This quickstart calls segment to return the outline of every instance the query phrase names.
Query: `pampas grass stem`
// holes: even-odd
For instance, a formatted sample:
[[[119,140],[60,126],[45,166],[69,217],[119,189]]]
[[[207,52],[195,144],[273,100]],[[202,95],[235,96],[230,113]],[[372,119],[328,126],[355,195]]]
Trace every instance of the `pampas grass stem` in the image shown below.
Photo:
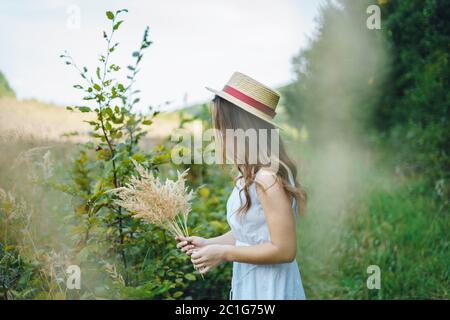
[[[191,210],[191,202],[193,198],[193,191],[188,189],[185,185],[185,178],[189,169],[181,173],[177,171],[177,181],[166,179],[164,183],[141,165],[132,159],[134,165],[138,174],[137,176],[132,176],[129,181],[125,186],[108,191],[116,196],[114,203],[122,207],[132,214],[134,218],[142,219],[146,222],[160,227],[169,232],[172,236],[185,238],[189,237],[188,226],[188,217]]]

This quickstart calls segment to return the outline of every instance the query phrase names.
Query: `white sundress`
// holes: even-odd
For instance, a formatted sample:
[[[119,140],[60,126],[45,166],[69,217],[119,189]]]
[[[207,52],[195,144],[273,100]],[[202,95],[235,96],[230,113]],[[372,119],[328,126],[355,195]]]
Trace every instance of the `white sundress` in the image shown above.
[[[233,262],[233,266],[232,287],[230,293],[230,299],[235,300],[301,300],[306,299],[297,262],[297,260],[288,263],[272,264],[251,264],[247,263]],[[245,198],[244,192],[240,193],[242,180],[238,180],[227,202],[227,221],[231,228],[233,235],[236,240],[235,246],[245,246],[261,244],[270,241],[270,236],[263,209],[257,195],[255,182],[249,188],[249,192],[251,200],[251,205],[249,209],[246,213],[239,214],[237,211],[241,205],[240,196],[244,204]],[[297,222],[298,214],[298,208],[294,198],[293,205],[295,220]],[[293,184],[293,180],[290,176],[290,183]]]

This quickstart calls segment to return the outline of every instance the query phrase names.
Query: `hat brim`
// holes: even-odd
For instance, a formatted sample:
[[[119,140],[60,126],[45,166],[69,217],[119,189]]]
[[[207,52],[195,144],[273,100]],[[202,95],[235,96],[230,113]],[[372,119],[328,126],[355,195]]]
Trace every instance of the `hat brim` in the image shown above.
[[[280,125],[279,125],[271,120],[273,119],[262,112],[247,104],[227,93],[223,91],[216,90],[208,87],[204,87],[208,90],[219,96],[224,99],[234,104],[242,109],[267,122],[270,123],[276,127],[280,129],[281,129]]]

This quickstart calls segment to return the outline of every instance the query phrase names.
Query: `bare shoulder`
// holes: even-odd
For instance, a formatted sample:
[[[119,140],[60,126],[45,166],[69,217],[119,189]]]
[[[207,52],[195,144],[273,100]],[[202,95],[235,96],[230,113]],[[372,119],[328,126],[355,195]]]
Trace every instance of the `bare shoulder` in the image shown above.
[[[286,208],[289,212],[289,200],[285,191],[281,180],[278,176],[275,171],[268,169],[260,169],[257,173],[255,178],[256,184],[256,189],[258,197],[261,202],[263,206],[265,211],[268,210],[267,212],[279,212],[282,208]]]
[[[257,182],[257,189],[259,189],[259,191],[265,191],[274,188],[281,187],[278,177],[275,171],[269,168],[263,168],[259,169],[255,177],[255,181]]]

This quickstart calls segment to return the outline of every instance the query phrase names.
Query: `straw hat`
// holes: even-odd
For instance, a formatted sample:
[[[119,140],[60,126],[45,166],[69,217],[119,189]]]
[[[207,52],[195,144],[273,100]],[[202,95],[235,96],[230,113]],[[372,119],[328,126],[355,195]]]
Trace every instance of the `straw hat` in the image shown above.
[[[280,96],[275,91],[255,80],[239,72],[235,72],[224,88],[220,91],[206,87],[208,90],[248,112],[278,127],[278,125],[272,121],[276,114],[275,112]]]

